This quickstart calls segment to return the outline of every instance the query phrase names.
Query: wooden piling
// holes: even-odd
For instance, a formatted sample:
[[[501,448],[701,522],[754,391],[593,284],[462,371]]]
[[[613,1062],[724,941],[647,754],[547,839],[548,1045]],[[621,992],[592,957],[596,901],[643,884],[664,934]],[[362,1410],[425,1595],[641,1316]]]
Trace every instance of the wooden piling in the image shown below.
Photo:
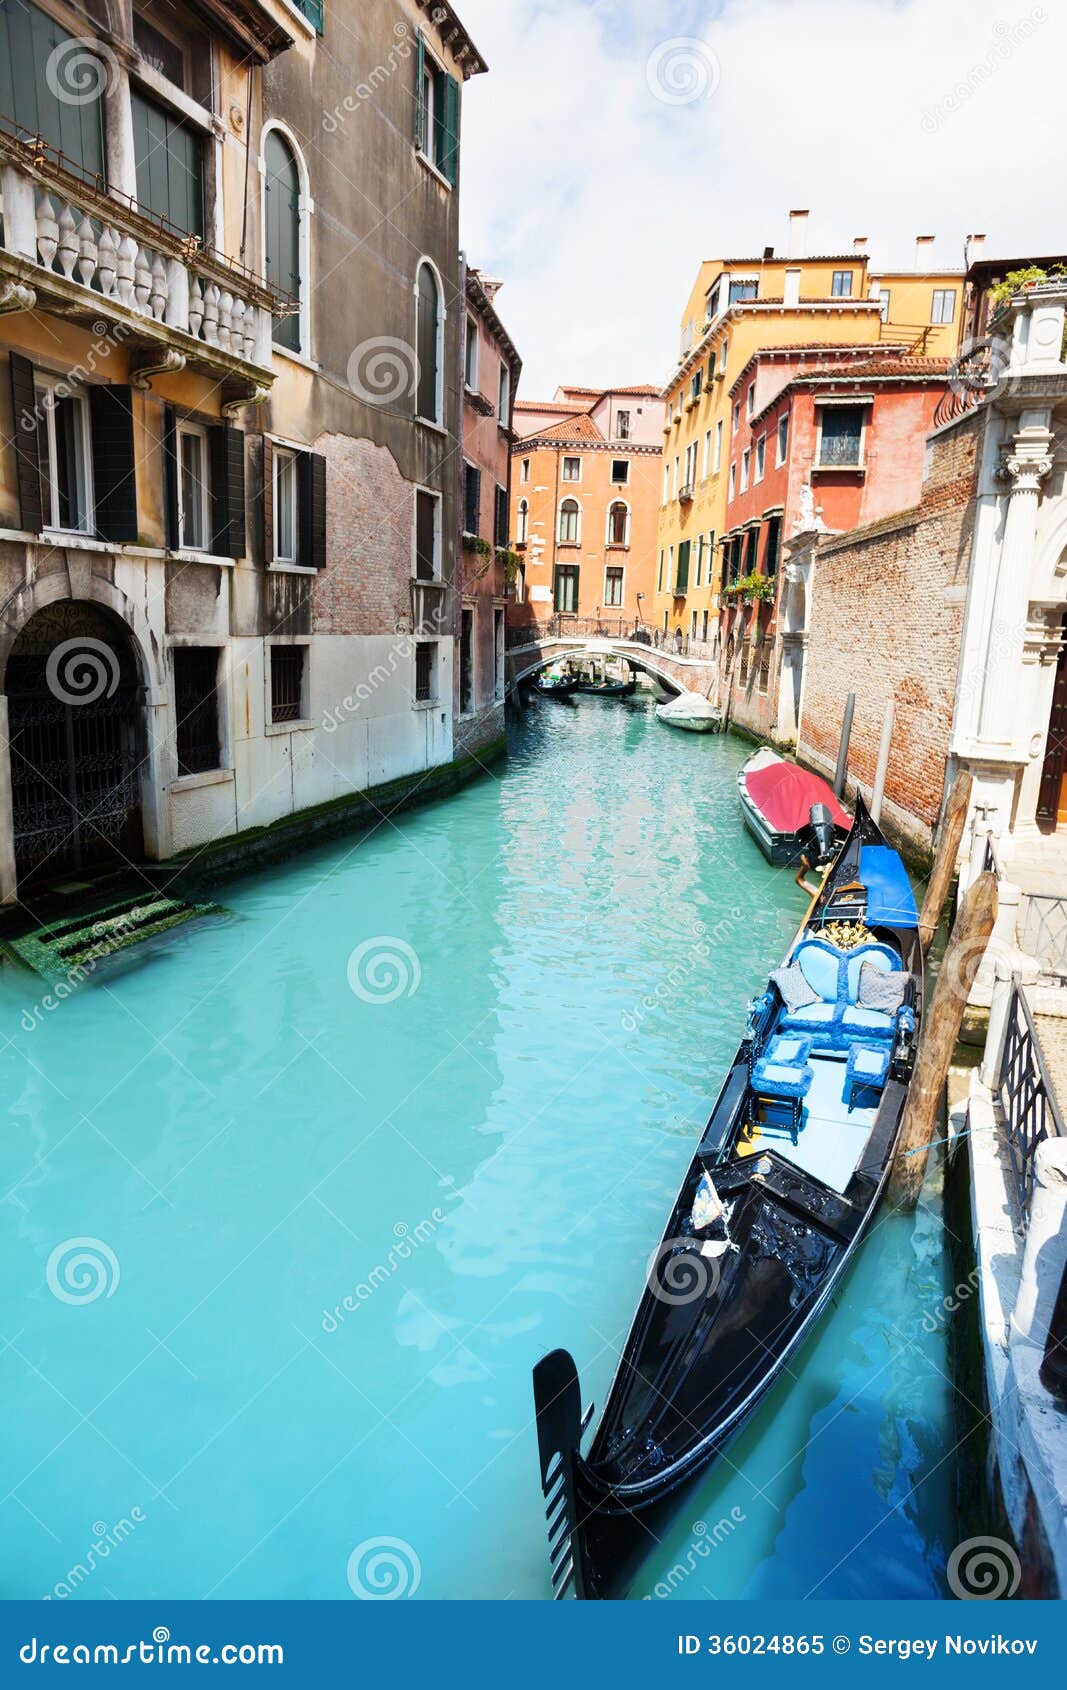
[[[910,1086],[887,1198],[894,1208],[906,1212],[915,1208],[922,1186],[930,1145],[939,1135],[939,1109],[970,993],[996,920],[998,901],[996,876],[986,871],[975,880],[958,912],[941,967],[932,1001],[925,1015],[921,1042]]]
[[[973,780],[969,772],[961,771],[957,776],[945,807],[933,869],[930,876],[919,922],[919,937],[925,955],[940,922],[953,877],[969,809]]]
[[[883,723],[870,811],[871,816],[877,825],[880,821],[881,813],[888,770],[895,715],[895,701],[890,700]]]
[[[850,692],[846,699],[833,788],[835,795],[840,801],[844,794],[847,777],[848,753],[855,708],[856,696],[854,692]]]

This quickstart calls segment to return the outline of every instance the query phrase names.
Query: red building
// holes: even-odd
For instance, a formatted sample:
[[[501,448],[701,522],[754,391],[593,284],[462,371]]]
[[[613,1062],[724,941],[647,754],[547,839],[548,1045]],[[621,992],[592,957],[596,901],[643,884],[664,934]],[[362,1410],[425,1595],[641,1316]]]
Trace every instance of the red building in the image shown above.
[[[796,346],[761,351],[749,361],[731,390],[731,432],[726,530],[721,539],[720,655],[723,698],[729,697],[732,720],[762,735],[787,738],[792,710],[784,724],[779,707],[780,640],[779,635],[783,543],[793,535],[816,530],[845,533],[917,504],[922,486],[926,439],[948,380],[949,360],[911,357],[903,347],[884,344],[852,347]]]

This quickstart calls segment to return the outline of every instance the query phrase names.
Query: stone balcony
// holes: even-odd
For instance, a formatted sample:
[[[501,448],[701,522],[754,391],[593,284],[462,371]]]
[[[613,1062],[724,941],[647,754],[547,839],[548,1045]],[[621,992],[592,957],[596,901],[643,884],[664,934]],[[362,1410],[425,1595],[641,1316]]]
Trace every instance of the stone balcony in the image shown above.
[[[253,273],[199,247],[199,243],[144,213],[99,183],[84,181],[38,139],[15,138],[0,131],[0,201],[4,218],[0,251],[0,312],[47,311],[87,326],[94,335],[122,342],[131,352],[131,381],[142,386],[152,374],[190,369],[208,375],[221,386],[223,404],[239,405],[262,395],[272,384],[272,322],[285,304]]]

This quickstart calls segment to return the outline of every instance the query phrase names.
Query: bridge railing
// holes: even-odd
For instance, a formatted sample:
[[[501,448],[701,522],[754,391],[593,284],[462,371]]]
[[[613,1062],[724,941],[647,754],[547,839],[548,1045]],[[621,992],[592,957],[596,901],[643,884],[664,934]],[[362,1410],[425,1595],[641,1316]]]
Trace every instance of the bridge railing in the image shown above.
[[[639,643],[662,652],[666,656],[690,657],[709,662],[717,661],[719,653],[718,642],[700,640],[683,634],[681,630],[665,631],[639,619],[609,618],[587,618],[555,615],[544,622],[507,626],[506,643],[509,650],[561,638],[598,638]]]

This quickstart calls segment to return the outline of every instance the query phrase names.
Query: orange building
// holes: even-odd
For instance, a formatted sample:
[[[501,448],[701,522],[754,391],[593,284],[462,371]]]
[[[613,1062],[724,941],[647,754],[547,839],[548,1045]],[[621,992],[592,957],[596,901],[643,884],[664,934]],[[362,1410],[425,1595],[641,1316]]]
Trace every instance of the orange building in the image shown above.
[[[542,626],[556,617],[629,627],[649,617],[655,585],[655,563],[662,470],[663,404],[655,387],[595,389],[560,387],[551,401],[518,401],[513,412],[511,543],[524,562],[509,603],[509,621],[516,626]]]

